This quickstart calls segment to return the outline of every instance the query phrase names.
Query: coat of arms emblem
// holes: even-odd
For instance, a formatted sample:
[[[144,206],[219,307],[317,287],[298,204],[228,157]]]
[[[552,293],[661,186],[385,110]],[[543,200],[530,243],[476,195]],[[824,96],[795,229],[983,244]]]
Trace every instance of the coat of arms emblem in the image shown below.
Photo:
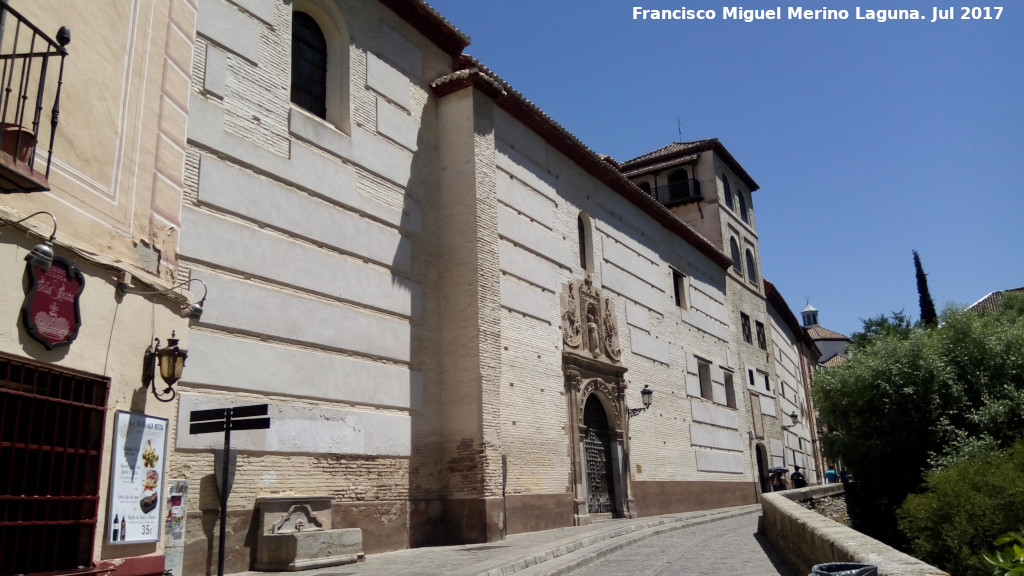
[[[79,300],[84,287],[84,277],[78,269],[62,258],[56,256],[52,264],[47,270],[31,264],[27,265],[29,283],[21,313],[23,324],[30,335],[50,350],[60,346],[68,346],[77,336],[81,323]]]

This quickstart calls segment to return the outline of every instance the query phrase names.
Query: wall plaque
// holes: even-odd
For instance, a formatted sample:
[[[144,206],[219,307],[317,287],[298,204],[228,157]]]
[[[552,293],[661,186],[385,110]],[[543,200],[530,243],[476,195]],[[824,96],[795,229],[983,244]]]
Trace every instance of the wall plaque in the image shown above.
[[[30,263],[26,267],[29,283],[22,309],[22,318],[23,324],[29,335],[41,343],[49,350],[62,346],[68,346],[77,337],[81,322],[79,302],[85,283],[83,274],[68,261],[60,257],[55,257],[52,266],[45,270]]]

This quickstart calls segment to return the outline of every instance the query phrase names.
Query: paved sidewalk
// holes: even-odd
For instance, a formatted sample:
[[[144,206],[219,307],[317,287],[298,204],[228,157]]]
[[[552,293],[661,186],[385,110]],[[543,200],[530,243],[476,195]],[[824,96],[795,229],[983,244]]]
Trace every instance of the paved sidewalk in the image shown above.
[[[618,519],[590,525],[511,535],[502,541],[480,544],[419,548],[369,555],[364,562],[301,572],[305,576],[506,576],[513,574],[520,576],[558,576],[567,574],[600,558],[650,537],[686,527],[744,515],[760,514],[760,504],[728,508],[633,519]],[[245,576],[264,576],[268,574],[298,574],[294,572],[246,572]]]

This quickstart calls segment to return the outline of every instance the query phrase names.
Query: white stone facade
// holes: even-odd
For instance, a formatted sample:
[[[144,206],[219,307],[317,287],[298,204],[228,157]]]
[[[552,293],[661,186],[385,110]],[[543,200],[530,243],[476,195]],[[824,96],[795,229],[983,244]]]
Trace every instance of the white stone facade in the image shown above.
[[[164,73],[139,113],[147,182],[145,203],[108,190],[112,207],[81,219],[60,211],[61,231],[114,241],[64,241],[65,249],[102,254],[82,266],[90,276],[88,325],[131,324],[108,341],[92,333],[55,364],[112,377],[110,410],[129,407],[171,418],[166,476],[190,482],[183,573],[207,573],[217,562],[209,531],[219,517],[212,450],[220,447],[220,435],[190,435],[187,424],[192,411],[267,403],[272,427],[232,435],[239,459],[229,505],[227,572],[250,570],[247,534],[259,498],[295,495],[330,498],[335,528],[360,528],[365,553],[433,543],[491,541],[510,533],[589,522],[607,515],[636,516],[756,502],[766,466],[799,464],[813,467],[814,449],[805,415],[808,353],[783,310],[766,302],[750,193],[758,187],[717,141],[681,163],[703,191],[702,202],[668,209],[633,186],[624,167],[598,157],[482,65],[461,54],[468,40],[418,0],[176,0],[160,18]],[[295,11],[310,15],[324,35],[327,69],[323,118],[290,102],[292,24]],[[176,404],[149,407],[132,400],[143,345],[173,329],[190,351]],[[179,303],[195,298],[183,291],[171,299],[128,295],[119,308],[108,306],[122,272],[135,274],[135,288],[201,280],[207,289],[203,317],[189,322],[177,315]],[[60,193],[5,207],[4,214],[88,202],[91,192],[73,178],[110,167],[83,163],[57,170]],[[765,328],[765,348],[743,341],[741,314]],[[724,204],[724,177],[744,200],[747,218]],[[159,251],[161,267],[149,275],[134,242]],[[23,240],[0,247],[14,260],[30,247]],[[20,285],[0,291],[10,310],[21,296]],[[669,170],[631,180],[664,185]],[[729,240],[737,238],[742,264],[733,268]],[[791,410],[800,413],[802,425],[783,431]],[[642,411],[641,389],[653,389],[653,405]],[[164,550],[159,544],[142,555],[157,559]],[[18,353],[12,339],[0,351]],[[106,559],[118,552],[96,545]]]

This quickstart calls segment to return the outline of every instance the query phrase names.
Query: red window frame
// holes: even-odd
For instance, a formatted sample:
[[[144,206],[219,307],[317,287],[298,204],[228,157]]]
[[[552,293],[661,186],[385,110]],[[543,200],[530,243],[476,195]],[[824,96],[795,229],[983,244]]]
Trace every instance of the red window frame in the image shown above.
[[[101,467],[106,411],[110,379],[67,370],[0,353],[0,574],[37,574],[56,571],[71,571],[91,568],[94,542],[97,534]]]

